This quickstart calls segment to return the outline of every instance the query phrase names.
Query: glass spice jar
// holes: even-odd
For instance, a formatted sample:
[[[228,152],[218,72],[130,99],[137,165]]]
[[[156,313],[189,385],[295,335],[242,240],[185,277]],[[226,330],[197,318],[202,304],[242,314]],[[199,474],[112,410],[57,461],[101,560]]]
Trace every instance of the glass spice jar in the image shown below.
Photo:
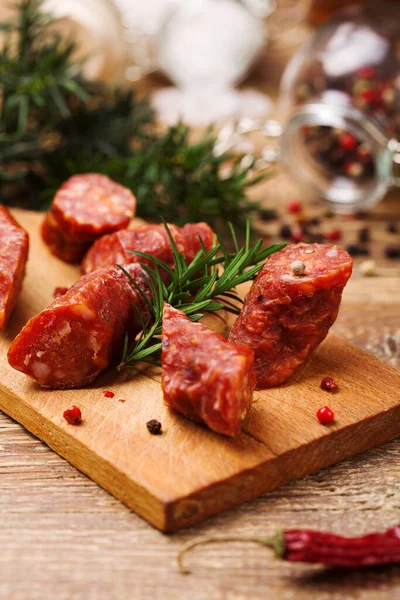
[[[281,103],[286,119],[281,142],[281,157],[285,167],[303,187],[325,199],[336,212],[354,212],[370,207],[382,198],[390,186],[400,184],[396,173],[400,160],[400,6],[373,3],[365,5],[353,5],[317,31],[313,38],[303,46],[288,64],[282,80]]]

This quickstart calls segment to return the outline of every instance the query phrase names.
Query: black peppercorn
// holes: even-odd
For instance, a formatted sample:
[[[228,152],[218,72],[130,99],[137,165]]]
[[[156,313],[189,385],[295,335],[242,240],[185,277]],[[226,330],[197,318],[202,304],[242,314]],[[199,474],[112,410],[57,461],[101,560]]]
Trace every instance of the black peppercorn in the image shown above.
[[[365,247],[360,246],[356,244],[349,244],[346,249],[349,254],[354,257],[361,256],[369,256],[369,249]]]
[[[389,224],[388,222],[387,231],[390,233],[397,233],[399,232],[399,228],[397,223],[395,222],[390,222]]]
[[[369,242],[371,238],[369,229],[366,227],[362,227],[364,228],[361,228],[358,235],[358,239],[360,243],[364,243]]]
[[[158,420],[152,419],[146,423],[147,428],[149,432],[153,435],[157,435],[161,434],[162,425]]]
[[[263,209],[259,210],[258,214],[259,218],[263,221],[268,221],[277,219],[277,212],[275,209],[269,208],[271,209]]]
[[[385,255],[386,257],[391,259],[394,258],[400,258],[400,246],[387,246],[385,249]]]
[[[280,230],[280,232],[279,234],[281,238],[286,239],[290,239],[292,235],[292,230],[289,224],[283,224]]]

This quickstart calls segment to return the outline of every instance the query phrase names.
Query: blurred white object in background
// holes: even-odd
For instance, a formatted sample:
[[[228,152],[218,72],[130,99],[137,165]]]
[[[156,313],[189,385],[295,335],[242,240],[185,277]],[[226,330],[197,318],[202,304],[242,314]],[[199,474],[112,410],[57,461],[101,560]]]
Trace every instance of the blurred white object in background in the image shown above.
[[[232,87],[244,78],[265,42],[265,32],[262,19],[251,12],[244,4],[234,0],[185,0],[174,5],[166,19],[156,39],[157,61],[160,67],[178,87],[160,90],[154,94],[153,100],[162,120],[172,123],[181,119],[189,123],[203,125],[211,122],[246,116],[256,117],[264,115],[269,111],[271,103],[267,97],[256,91],[241,92]]]
[[[119,78],[123,74],[122,66],[128,56],[128,47],[124,39],[124,30],[120,14],[112,0],[43,0],[42,9],[56,19],[53,27],[60,31],[64,36],[74,39],[79,47],[79,55],[85,59],[84,74],[91,79],[106,79],[110,82]]]

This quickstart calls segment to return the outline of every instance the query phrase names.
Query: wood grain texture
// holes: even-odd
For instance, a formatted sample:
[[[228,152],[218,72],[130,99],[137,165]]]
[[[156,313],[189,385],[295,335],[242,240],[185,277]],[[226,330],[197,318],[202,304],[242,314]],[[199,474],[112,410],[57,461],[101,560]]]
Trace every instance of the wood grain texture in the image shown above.
[[[190,525],[293,480],[396,437],[400,431],[400,374],[375,358],[336,336],[329,336],[301,371],[283,386],[255,393],[255,401],[242,433],[234,439],[227,439],[170,411],[163,406],[159,372],[155,371],[139,375],[128,372],[119,375],[111,369],[87,389],[54,391],[41,388],[9,367],[6,358],[7,346],[26,319],[40,310],[50,301],[54,287],[68,285],[80,276],[78,270],[52,257],[38,235],[42,215],[16,210],[17,220],[28,230],[32,244],[24,289],[9,328],[0,343],[0,408],[44,441],[54,450],[162,531],[173,531]],[[73,403],[78,404],[83,413],[83,423],[78,427],[71,426],[62,417],[63,410]],[[316,410],[327,402],[337,415],[335,423],[328,427],[321,426],[315,416]],[[329,394],[320,391],[319,382],[327,373],[339,382],[339,393]],[[164,433],[156,437],[149,434],[145,423],[153,418],[162,421]],[[117,394],[114,399],[105,398],[102,390],[111,388]],[[40,292],[36,293],[39,280]]]

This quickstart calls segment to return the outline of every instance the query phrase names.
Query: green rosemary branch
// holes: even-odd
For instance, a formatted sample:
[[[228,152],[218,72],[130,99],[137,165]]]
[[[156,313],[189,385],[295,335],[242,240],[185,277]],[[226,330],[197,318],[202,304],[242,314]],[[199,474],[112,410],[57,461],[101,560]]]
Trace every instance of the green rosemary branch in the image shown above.
[[[221,239],[215,240],[213,247],[208,253],[204,248],[199,251],[191,263],[187,266],[184,255],[179,252],[167,224],[163,221],[172,246],[174,264],[172,269],[164,263],[148,254],[138,252],[134,253],[153,262],[153,267],[143,266],[146,271],[153,301],[151,303],[122,266],[120,266],[147,303],[152,314],[148,322],[142,322],[143,331],[131,347],[126,337],[121,363],[118,368],[135,368],[137,361],[153,361],[158,357],[161,347],[160,336],[162,332],[162,318],[164,301],[182,311],[193,321],[197,321],[203,317],[205,313],[212,313],[223,309],[234,314],[239,314],[242,301],[235,292],[236,286],[247,281],[254,279],[262,267],[266,258],[273,253],[282,249],[286,244],[276,244],[262,249],[263,240],[259,239],[255,244],[250,243],[250,223],[247,219],[245,242],[243,246],[239,247],[238,238],[232,225],[229,226],[235,252],[231,254]],[[170,282],[167,286],[160,275],[160,268],[168,274]]]

